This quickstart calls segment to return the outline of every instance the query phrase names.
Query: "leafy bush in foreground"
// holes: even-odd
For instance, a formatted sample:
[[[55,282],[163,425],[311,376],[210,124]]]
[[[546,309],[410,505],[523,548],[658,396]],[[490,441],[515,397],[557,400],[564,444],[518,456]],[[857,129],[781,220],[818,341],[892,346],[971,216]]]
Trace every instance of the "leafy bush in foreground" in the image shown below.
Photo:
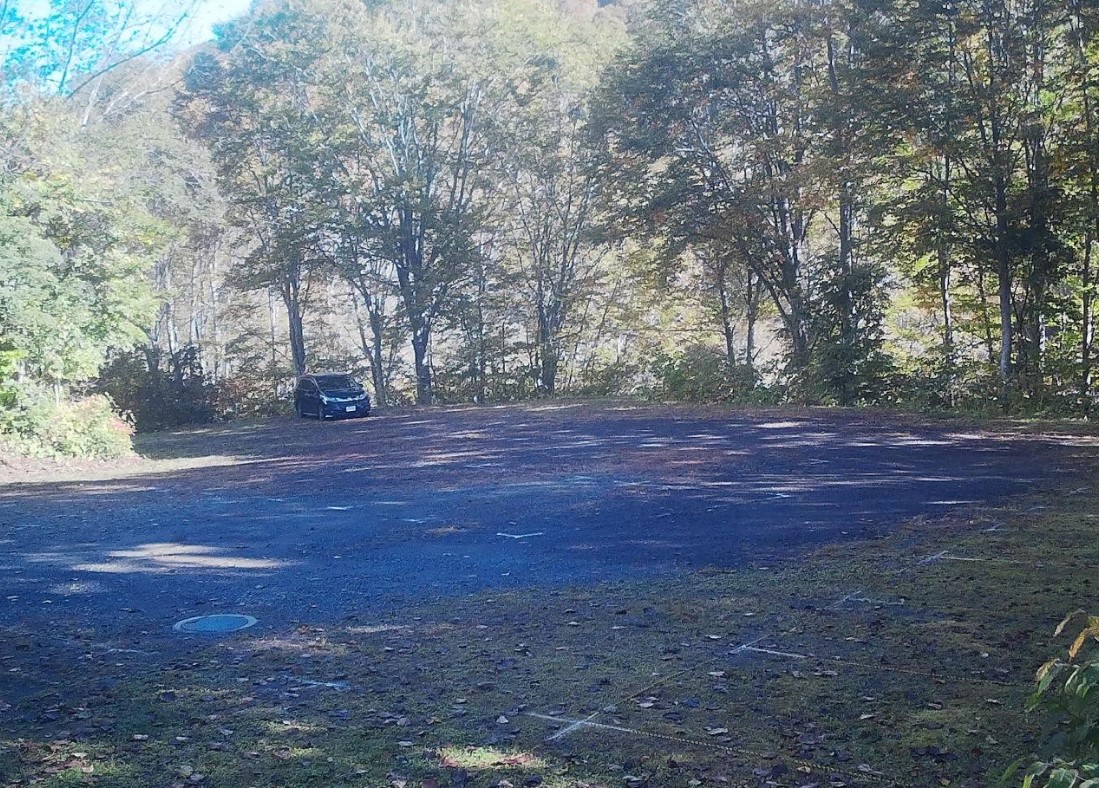
[[[1055,631],[1055,636],[1061,635],[1069,624],[1081,616],[1085,618],[1085,624],[1067,651],[1067,659],[1056,657],[1046,662],[1036,673],[1036,689],[1027,702],[1027,712],[1044,711],[1049,728],[1045,759],[1034,762],[1025,773],[1022,785],[1026,788],[1099,788],[1099,652],[1094,644],[1099,638],[1099,616],[1089,616],[1079,609],[1064,619]]]

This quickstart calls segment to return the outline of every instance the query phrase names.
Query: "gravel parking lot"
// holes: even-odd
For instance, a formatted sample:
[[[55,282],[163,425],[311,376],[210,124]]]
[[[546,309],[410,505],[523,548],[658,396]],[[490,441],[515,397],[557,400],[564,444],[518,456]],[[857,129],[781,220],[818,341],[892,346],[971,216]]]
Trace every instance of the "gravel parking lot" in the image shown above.
[[[566,404],[562,405],[438,409],[397,412],[335,423],[281,419],[152,436],[142,441],[143,460],[107,469],[73,470],[63,480],[23,479],[0,487],[0,597],[3,623],[61,631],[93,628],[103,642],[129,644],[172,636],[172,623],[205,612],[238,612],[256,616],[263,629],[364,618],[417,601],[490,589],[571,585],[692,570],[794,560],[822,542],[879,535],[911,516],[940,514],[1035,489],[1042,481],[1073,473],[1078,449],[1071,441],[895,417],[817,410],[773,412]]]

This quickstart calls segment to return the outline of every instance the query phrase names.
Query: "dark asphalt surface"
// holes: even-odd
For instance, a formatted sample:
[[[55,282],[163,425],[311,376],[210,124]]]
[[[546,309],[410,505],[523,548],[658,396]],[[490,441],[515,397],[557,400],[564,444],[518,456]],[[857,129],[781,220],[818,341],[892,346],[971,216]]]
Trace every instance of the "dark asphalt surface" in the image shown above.
[[[240,612],[260,618],[256,632],[276,633],[297,622],[367,621],[421,600],[493,589],[574,584],[802,558],[809,549],[824,542],[882,534],[915,514],[935,515],[1029,491],[1046,482],[1071,477],[1085,448],[1062,438],[1008,436],[947,424],[839,412],[747,413],[585,405],[408,411],[333,424],[288,419],[152,437],[145,451],[159,459],[143,474],[117,478],[14,484],[0,487],[0,625],[93,633],[96,640],[121,646],[175,638],[173,622],[209,612]],[[166,463],[194,466],[165,470]]]

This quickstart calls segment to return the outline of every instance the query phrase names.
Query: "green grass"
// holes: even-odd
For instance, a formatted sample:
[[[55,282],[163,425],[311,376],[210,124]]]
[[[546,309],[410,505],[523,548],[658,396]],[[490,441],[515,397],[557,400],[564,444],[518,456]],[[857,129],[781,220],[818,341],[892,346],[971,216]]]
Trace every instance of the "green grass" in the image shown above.
[[[1036,751],[1038,723],[1021,713],[1035,668],[1059,647],[1049,639],[1058,620],[1073,608],[1099,609],[1092,573],[1099,560],[1096,507],[1090,495],[1064,492],[950,519],[914,521],[886,539],[829,546],[806,558],[769,568],[700,572],[674,579],[477,595],[424,606],[366,625],[302,627],[271,638],[242,634],[197,645],[185,660],[166,663],[138,655],[84,655],[74,675],[18,699],[0,717],[0,784],[147,786],[512,786],[883,785],[990,785],[1014,759]],[[0,666],[32,675],[73,656],[64,643],[11,632],[3,640]],[[573,719],[593,722],[553,739]]]

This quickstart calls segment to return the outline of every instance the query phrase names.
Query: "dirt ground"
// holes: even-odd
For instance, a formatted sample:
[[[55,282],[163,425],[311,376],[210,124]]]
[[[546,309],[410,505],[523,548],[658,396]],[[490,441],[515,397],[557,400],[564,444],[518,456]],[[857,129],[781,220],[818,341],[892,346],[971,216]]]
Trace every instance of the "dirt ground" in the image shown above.
[[[26,783],[129,785],[452,785],[957,784],[980,785],[1035,742],[1018,720],[1030,675],[1049,647],[1047,634],[1068,608],[1097,606],[1085,572],[1042,572],[1051,545],[1088,566],[1093,438],[1080,434],[822,410],[738,411],[565,403],[540,406],[411,410],[334,423],[284,419],[149,436],[139,446],[142,458],[109,465],[7,467],[0,503],[0,786]],[[231,635],[197,636],[173,631],[174,622],[211,613],[236,613],[257,618],[256,625]]]

